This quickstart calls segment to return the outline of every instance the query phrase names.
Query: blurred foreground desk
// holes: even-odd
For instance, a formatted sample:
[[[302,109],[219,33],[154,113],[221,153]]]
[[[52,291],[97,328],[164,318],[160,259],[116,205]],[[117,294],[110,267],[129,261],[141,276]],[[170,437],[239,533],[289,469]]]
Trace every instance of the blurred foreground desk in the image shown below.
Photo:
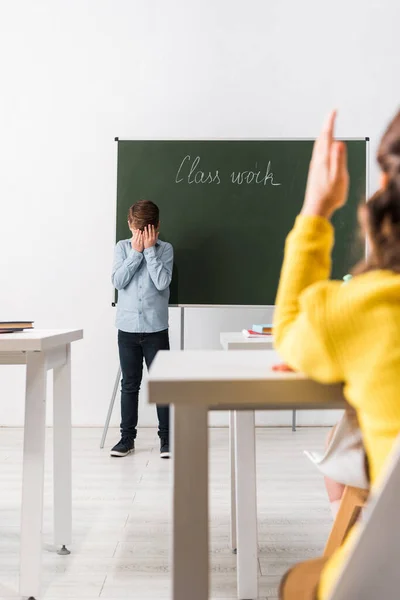
[[[325,386],[312,381],[300,374],[271,372],[274,355],[271,351],[248,350],[231,352],[206,350],[202,351],[160,351],[150,369],[148,381],[149,403],[173,404],[173,443],[172,447],[174,467],[173,496],[173,547],[172,560],[173,600],[208,600],[209,588],[208,508],[208,439],[207,414],[209,410],[268,410],[323,409],[344,408],[345,402],[340,385]]]
[[[66,547],[71,543],[72,517],[71,466],[71,343],[83,338],[83,330],[39,330],[35,330],[0,335],[0,365],[26,365],[25,421],[24,434],[21,537],[20,554],[20,596],[25,597],[34,597],[39,595],[41,574],[43,502],[44,476],[46,403],[47,371],[53,369],[54,401],[54,543],[62,548],[60,554],[70,554]]]

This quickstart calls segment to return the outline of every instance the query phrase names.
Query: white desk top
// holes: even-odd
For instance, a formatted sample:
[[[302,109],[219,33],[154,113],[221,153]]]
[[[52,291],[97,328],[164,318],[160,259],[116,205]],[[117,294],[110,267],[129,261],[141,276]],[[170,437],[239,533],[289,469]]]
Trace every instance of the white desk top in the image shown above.
[[[224,350],[248,350],[252,349],[263,350],[273,349],[273,335],[262,338],[245,338],[242,332],[225,332],[220,334],[220,342]]]
[[[42,351],[62,345],[71,343],[79,340],[83,338],[83,330],[39,330],[34,329],[16,333],[4,334],[0,334],[0,352],[29,352]]]
[[[238,350],[234,352],[227,352],[214,350],[159,351],[151,367],[148,379],[149,402],[161,404],[198,404],[208,406],[213,409],[250,408],[258,409],[343,408],[345,403],[341,385],[321,385],[298,373],[285,373],[272,371],[272,365],[276,363],[276,355],[268,350]]]

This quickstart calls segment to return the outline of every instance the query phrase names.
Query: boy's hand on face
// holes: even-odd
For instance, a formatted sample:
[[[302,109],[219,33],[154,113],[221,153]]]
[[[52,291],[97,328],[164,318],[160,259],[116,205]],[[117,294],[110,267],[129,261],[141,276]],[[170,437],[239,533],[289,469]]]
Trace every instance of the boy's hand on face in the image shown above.
[[[151,247],[155,245],[158,239],[158,233],[153,225],[149,225],[144,228],[143,236],[144,248],[146,249]]]
[[[139,230],[134,230],[133,233],[131,241],[132,250],[133,249],[139,252],[143,252],[144,246],[143,233]]]

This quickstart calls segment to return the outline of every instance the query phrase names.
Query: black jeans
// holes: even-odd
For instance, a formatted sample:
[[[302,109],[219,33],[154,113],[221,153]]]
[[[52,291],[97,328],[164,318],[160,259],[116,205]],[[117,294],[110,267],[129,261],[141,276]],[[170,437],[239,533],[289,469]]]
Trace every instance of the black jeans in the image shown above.
[[[121,406],[121,436],[136,439],[138,418],[138,400],[143,371],[143,359],[145,360],[148,370],[156,355],[159,350],[169,350],[169,339],[168,330],[152,333],[130,333],[119,330],[118,335],[119,356],[122,373]],[[169,406],[157,406],[159,425],[158,434],[160,438],[169,438]]]

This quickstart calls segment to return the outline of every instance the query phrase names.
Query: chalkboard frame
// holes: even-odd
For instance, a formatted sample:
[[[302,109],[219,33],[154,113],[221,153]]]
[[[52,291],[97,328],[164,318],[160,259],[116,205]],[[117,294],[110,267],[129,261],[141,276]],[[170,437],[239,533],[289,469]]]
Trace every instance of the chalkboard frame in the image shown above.
[[[278,142],[282,141],[293,142],[300,141],[315,142],[316,137],[282,137],[260,138],[248,137],[250,138],[236,137],[229,138],[223,137],[181,137],[177,138],[173,137],[137,137],[121,138],[117,135],[113,140],[118,143],[119,142],[217,142],[221,141],[226,142]],[[226,308],[261,309],[273,309],[275,304],[220,304],[170,303],[169,308],[215,308],[222,309]],[[366,142],[365,162],[365,175],[366,179],[365,184],[365,201],[367,201],[370,195],[370,136],[362,137],[337,137],[336,140],[346,142],[353,141]],[[117,222],[118,210],[116,197],[115,228],[115,240],[118,241],[117,232]],[[113,292],[112,307],[116,307],[117,303],[117,292],[113,287]],[[365,252],[364,257],[368,257],[368,243],[365,237],[364,242]]]

